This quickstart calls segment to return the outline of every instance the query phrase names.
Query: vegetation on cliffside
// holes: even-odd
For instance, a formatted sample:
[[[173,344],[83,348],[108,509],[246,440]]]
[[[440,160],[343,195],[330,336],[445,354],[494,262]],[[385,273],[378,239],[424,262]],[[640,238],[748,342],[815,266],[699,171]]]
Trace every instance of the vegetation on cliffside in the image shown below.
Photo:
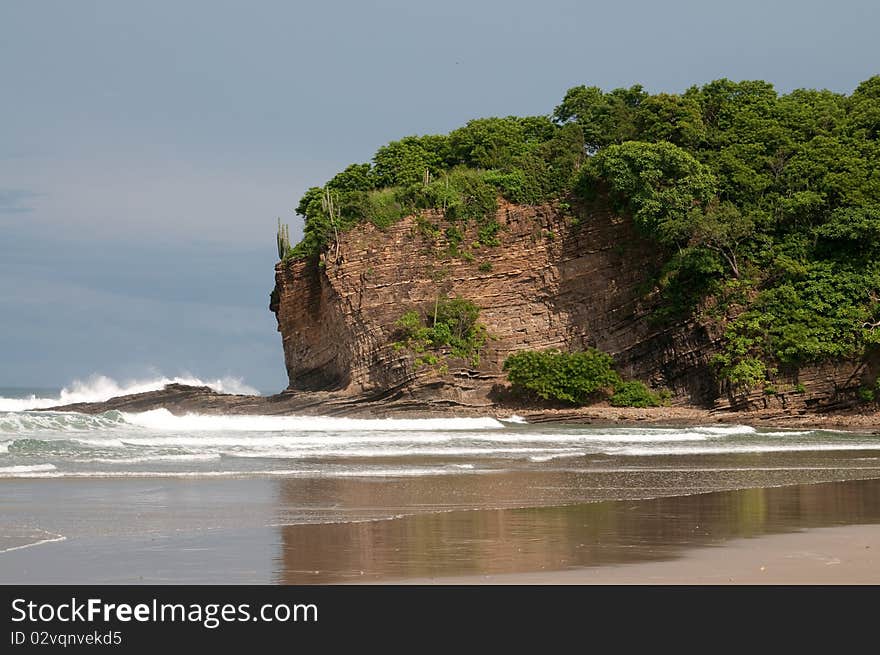
[[[652,281],[661,299],[654,317],[658,321],[677,321],[699,314],[702,320],[715,322],[723,334],[723,346],[715,361],[719,375],[737,389],[765,385],[775,372],[829,359],[860,357],[880,339],[880,75],[866,80],[850,95],[806,89],[779,95],[768,82],[718,80],[677,94],[649,94],[639,86],[607,92],[585,85],[570,89],[550,116],[477,119],[446,135],[410,136],[381,147],[369,163],[351,165],[323,186],[307,190],[296,210],[306,219],[303,240],[284,255],[309,258],[332,247],[339,234],[366,220],[382,228],[405,216],[429,207],[442,211],[454,236],[457,222],[477,222],[488,246],[502,244],[494,218],[499,196],[520,204],[587,202],[605,196],[657,244],[665,262]]]
[[[665,398],[652,392],[640,381],[624,381],[614,368],[612,356],[595,349],[571,353],[567,353],[554,349],[540,351],[524,350],[512,355],[505,360],[503,367],[514,390],[525,395],[532,395],[544,400],[558,401],[574,405],[583,405],[606,397],[612,405],[639,407],[660,406]]]
[[[485,326],[478,321],[480,309],[472,302],[463,298],[437,298],[431,311],[425,316],[415,310],[406,311],[396,323],[400,338],[394,345],[398,349],[407,349],[415,355],[415,364],[417,368],[424,366],[438,366],[439,370],[445,371],[447,367],[447,355],[467,361],[472,366],[479,365],[481,351],[489,337]]]

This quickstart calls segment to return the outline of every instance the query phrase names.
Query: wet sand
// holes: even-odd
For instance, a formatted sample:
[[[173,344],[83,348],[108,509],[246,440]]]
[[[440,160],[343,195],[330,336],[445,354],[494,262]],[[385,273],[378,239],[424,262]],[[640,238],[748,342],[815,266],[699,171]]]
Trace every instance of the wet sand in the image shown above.
[[[878,583],[875,553],[880,547],[880,479],[870,479],[713,491],[693,485],[691,494],[650,498],[658,489],[632,489],[630,497],[614,499],[633,478],[623,478],[585,488],[584,480],[556,474],[477,475],[391,479],[251,479],[207,480],[143,479],[11,480],[0,483],[0,524],[5,540],[0,551],[0,581],[6,584],[61,583],[275,583],[279,584],[416,582],[421,583],[785,583]],[[654,480],[671,495],[680,478]]]
[[[765,535],[751,538],[735,539],[711,546],[684,550],[677,559],[654,562],[631,563],[564,570],[485,575],[455,576],[394,580],[400,584],[415,584],[474,585],[478,584],[547,585],[847,585],[880,585],[880,524],[808,529],[796,533]]]

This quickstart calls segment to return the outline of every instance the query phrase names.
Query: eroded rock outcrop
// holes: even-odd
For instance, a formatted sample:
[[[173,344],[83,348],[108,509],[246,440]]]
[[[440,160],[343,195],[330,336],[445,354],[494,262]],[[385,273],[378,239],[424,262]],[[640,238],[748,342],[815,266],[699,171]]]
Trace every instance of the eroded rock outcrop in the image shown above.
[[[465,404],[491,401],[494,386],[503,382],[501,367],[507,355],[522,349],[558,348],[570,351],[592,346],[613,354],[621,373],[673,389],[683,401],[708,403],[716,393],[708,361],[714,346],[711,333],[696,322],[658,329],[648,320],[653,300],[645,297],[645,285],[660,263],[652,244],[637,233],[630,221],[601,206],[591,206],[576,220],[552,206],[523,206],[501,203],[497,213],[501,246],[478,246],[475,225],[465,230],[461,248],[470,254],[450,257],[448,241],[429,225],[441,225],[441,216],[433,211],[405,219],[384,230],[366,223],[341,236],[337,257],[335,247],[318,262],[288,261],[276,265],[276,310],[291,390],[336,390],[356,394],[405,388],[409,394],[445,397]],[[491,335],[477,367],[455,359],[444,376],[430,367],[415,368],[412,354],[395,347],[397,319],[410,308],[428,313],[438,296],[467,298],[481,307],[480,319]]]
[[[522,349],[558,348],[571,351],[591,346],[612,354],[622,375],[672,390],[676,401],[721,409],[819,410],[853,404],[860,385],[877,372],[873,362],[839,362],[800,370],[781,377],[782,388],[771,394],[761,389],[736,394],[717,383],[709,360],[718,349],[719,327],[694,320],[660,326],[650,318],[658,300],[650,291],[650,283],[661,262],[653,244],[637,232],[631,222],[600,203],[578,210],[578,219],[554,206],[517,206],[502,201],[497,212],[500,246],[479,246],[476,226],[458,225],[464,237],[454,257],[440,227],[447,225],[439,212],[428,211],[417,217],[408,217],[384,230],[365,223],[347,233],[318,261],[287,261],[276,264],[276,293],[272,308],[277,317],[292,391],[331,391],[341,395],[383,398],[477,406],[496,403],[505,381],[501,367],[507,355]],[[398,338],[396,322],[406,310],[417,309],[427,315],[438,297],[464,297],[481,307],[480,319],[491,335],[477,367],[461,360],[450,360],[448,372],[429,366],[415,367],[412,354],[394,345]]]

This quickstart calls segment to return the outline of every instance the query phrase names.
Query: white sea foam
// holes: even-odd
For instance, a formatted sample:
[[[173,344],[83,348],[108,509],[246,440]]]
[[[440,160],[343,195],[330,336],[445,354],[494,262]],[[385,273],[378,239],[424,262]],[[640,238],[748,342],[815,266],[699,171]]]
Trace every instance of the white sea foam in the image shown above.
[[[51,536],[47,538],[3,549],[0,549],[0,554],[20,550],[44,544],[58,542],[66,540],[66,536],[58,534],[50,533],[46,531],[41,531]]]
[[[732,426],[703,426],[691,428],[694,432],[719,435],[727,435],[750,434],[756,433],[757,431],[754,427],[743,425],[734,425]]]
[[[544,455],[536,455],[529,457],[529,460],[537,463],[550,461],[558,459],[581,457],[586,454],[582,451],[575,451],[577,452],[565,453],[559,453]]]
[[[37,473],[47,472],[56,470],[55,466],[51,464],[38,464],[36,465],[21,465],[5,467],[0,467],[0,476],[20,474]]]
[[[172,377],[162,376],[146,380],[131,380],[120,382],[104,375],[94,375],[85,380],[76,380],[62,390],[57,398],[41,398],[33,395],[27,398],[0,398],[0,411],[20,411],[83,402],[101,402],[117,396],[160,390],[168,384],[176,383],[194,386],[207,386],[219,392],[249,395],[259,395],[258,391],[247,385],[239,378],[227,377],[210,380],[203,380],[190,375]]]
[[[409,477],[455,475],[460,474],[462,470],[466,470],[470,473],[495,473],[500,472],[497,470],[483,469],[457,469],[450,467],[399,467],[395,468],[382,468],[359,470],[353,470],[337,471],[329,473],[327,477],[339,477],[343,478],[362,477]]]
[[[506,418],[499,419],[506,423],[525,424],[527,423],[526,419],[518,415],[514,414]]]
[[[204,471],[136,471],[127,470],[105,471],[38,471],[7,474],[0,473],[0,477],[46,479],[65,478],[236,478],[271,477],[343,478],[360,477],[409,477],[443,475],[501,473],[507,469],[494,469],[456,468],[450,467],[392,467],[358,470],[288,469]]]
[[[108,412],[97,415],[89,415],[72,412],[9,412],[0,414],[0,433],[15,433],[49,431],[79,432],[101,430],[111,428],[117,428],[125,425],[122,415],[118,412]]]
[[[515,443],[562,443],[566,442],[653,443],[678,442],[697,442],[717,438],[717,435],[709,435],[696,432],[679,432],[671,430],[665,433],[655,432],[643,434],[621,432],[609,433],[582,432],[576,433],[522,433],[524,432],[479,435],[472,438],[476,440]]]
[[[213,431],[256,432],[311,432],[384,431],[408,431],[471,430],[503,428],[503,424],[492,418],[447,418],[425,419],[363,419],[317,416],[256,416],[188,414],[178,417],[163,408],[139,413],[122,413],[126,421],[132,424],[156,430],[181,430],[199,432]]]
[[[798,452],[880,450],[880,441],[872,443],[809,444],[801,443],[770,445],[722,444],[709,446],[653,447],[633,447],[611,448],[604,450],[605,454],[635,456],[701,455]]]
[[[532,455],[537,453],[546,454],[556,454],[578,452],[568,448],[548,449],[526,448],[522,447],[500,448],[421,448],[416,445],[407,448],[385,449],[324,449],[302,450],[293,449],[275,450],[234,451],[224,452],[224,456],[240,458],[250,458],[289,459],[333,457],[340,458],[371,458],[421,456],[440,457],[444,456],[457,457],[465,456],[490,457],[501,455]]]
[[[133,464],[160,462],[186,462],[209,461],[217,460],[221,458],[221,454],[217,453],[205,453],[201,454],[156,455],[147,455],[139,457],[101,458],[103,457],[85,458],[78,458],[72,461],[79,463]]]

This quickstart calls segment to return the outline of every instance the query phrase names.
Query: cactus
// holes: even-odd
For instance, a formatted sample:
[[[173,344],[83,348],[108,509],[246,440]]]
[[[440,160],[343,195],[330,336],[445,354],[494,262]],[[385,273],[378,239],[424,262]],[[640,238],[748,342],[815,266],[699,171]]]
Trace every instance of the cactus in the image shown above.
[[[282,224],[280,218],[278,218],[278,225],[276,239],[279,260],[284,260],[290,252],[289,227],[287,224]]]
[[[334,198],[329,188],[325,188],[322,198],[322,208],[328,217],[334,232],[335,250],[334,262],[339,262],[339,239],[338,224],[339,218],[338,199],[338,195]]]

